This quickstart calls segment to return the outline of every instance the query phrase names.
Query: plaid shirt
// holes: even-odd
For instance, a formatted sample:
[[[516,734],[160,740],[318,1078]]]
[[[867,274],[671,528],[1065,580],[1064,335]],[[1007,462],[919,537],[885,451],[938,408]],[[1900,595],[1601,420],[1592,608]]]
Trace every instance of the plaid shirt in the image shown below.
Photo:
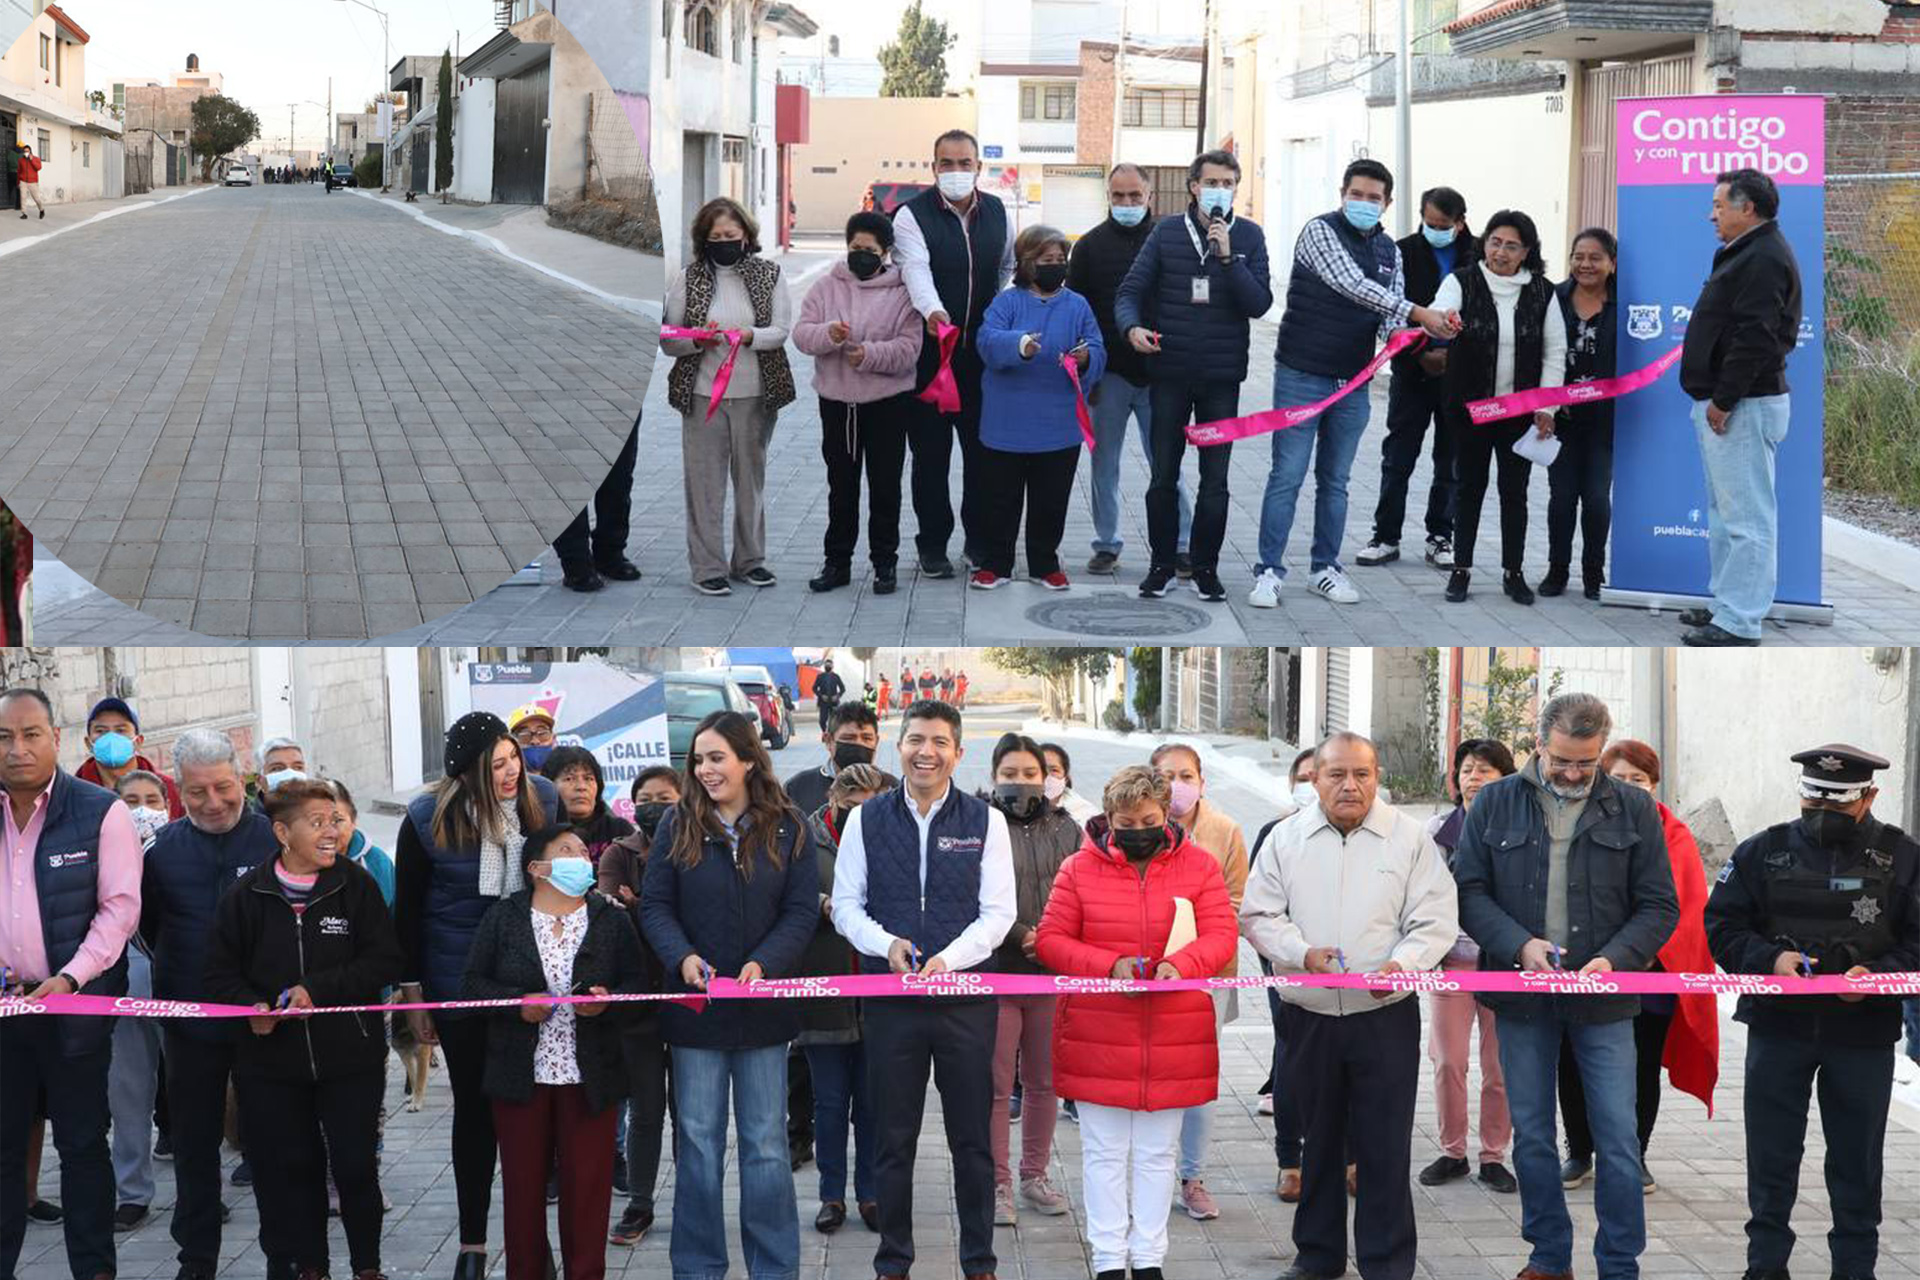
[[[1383,286],[1366,275],[1329,224],[1317,218],[1307,222],[1296,243],[1295,268],[1310,271],[1335,291],[1361,306],[1384,315],[1379,332],[1384,342],[1395,330],[1409,326],[1413,305],[1405,296],[1404,265],[1395,246],[1395,264],[1390,287]]]

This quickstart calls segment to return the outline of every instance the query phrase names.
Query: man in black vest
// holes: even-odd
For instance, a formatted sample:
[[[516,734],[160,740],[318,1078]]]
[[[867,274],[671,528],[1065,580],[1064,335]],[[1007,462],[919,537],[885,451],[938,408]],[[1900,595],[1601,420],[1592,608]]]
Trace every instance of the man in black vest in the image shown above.
[[[1348,165],[1341,184],[1342,208],[1309,220],[1298,238],[1276,349],[1273,398],[1276,408],[1317,403],[1359,374],[1375,355],[1377,341],[1406,326],[1421,325],[1436,337],[1452,336],[1445,317],[1408,299],[1399,247],[1380,224],[1392,202],[1393,174],[1379,161],[1361,158]],[[1351,465],[1371,415],[1367,388],[1358,389],[1317,416],[1271,434],[1271,469],[1262,505],[1252,607],[1277,608],[1286,568],[1283,562],[1299,491],[1310,464],[1314,464],[1316,484],[1309,590],[1336,603],[1355,603],[1359,598],[1340,563]]]
[[[1147,506],[1152,564],[1138,591],[1143,598],[1164,596],[1177,571],[1177,489],[1188,424],[1237,417],[1240,383],[1246,378],[1251,320],[1272,306],[1266,243],[1260,227],[1232,211],[1241,166],[1229,151],[1207,151],[1196,157],[1189,167],[1190,203],[1183,216],[1158,223],[1132,264],[1115,300],[1115,321],[1133,350],[1146,357],[1151,384],[1151,470]],[[1199,448],[1200,478],[1188,548],[1195,591],[1205,601],[1225,600],[1217,569],[1227,516],[1230,443]]]
[[[1843,744],[1828,744],[1789,757],[1801,767],[1798,821],[1774,826],[1740,844],[1722,869],[1704,912],[1713,959],[1728,973],[1770,974],[1790,992],[1798,976],[1911,972],[1920,968],[1920,842],[1873,817],[1874,774],[1890,766],[1883,757]],[[1899,996],[1799,995],[1741,995],[1735,1018],[1748,1026],[1744,1101],[1748,1202],[1748,1280],[1785,1280],[1796,1236],[1789,1223],[1797,1196],[1808,1109],[1816,1088],[1827,1149],[1825,1176],[1831,1211],[1831,1276],[1839,1278],[1872,1277],[1878,1256],[1885,1137],[1903,1009]]]
[[[956,128],[935,139],[933,166],[937,184],[896,210],[894,256],[915,309],[926,319],[929,337],[922,347],[917,386],[924,389],[939,367],[938,329],[953,324],[962,331],[951,362],[962,405],[957,415],[943,414],[919,400],[909,434],[912,500],[918,527],[916,542],[923,574],[937,579],[954,576],[946,548],[955,522],[948,488],[952,441],[957,429],[962,449],[961,526],[968,565],[979,563],[983,496],[978,490],[982,363],[974,343],[987,307],[1014,274],[1013,234],[1001,200],[976,190],[980,170],[978,142],[971,133]]]
[[[139,918],[141,842],[126,808],[109,790],[78,780],[58,767],[60,737],[47,696],[34,688],[0,692],[0,782],[6,794],[0,833],[0,881],[11,910],[0,912],[0,991],[31,998],[76,994],[122,996],[127,992],[125,949]],[[114,1244],[115,1183],[108,1147],[111,1018],[65,1015],[0,1017],[0,1233],[0,1280],[13,1280],[24,1242],[27,1210],[26,1159],[36,1095],[43,1094],[60,1160],[65,1242],[74,1280],[112,1278],[117,1266]]]
[[[923,699],[905,709],[899,742],[904,786],[853,809],[846,822],[835,865],[831,921],[862,957],[862,972],[934,975],[976,968],[987,962],[1014,922],[1017,909],[1009,832],[1002,812],[952,786],[952,775],[963,753],[961,714],[945,702]],[[967,1280],[991,1279],[998,1267],[993,1245],[995,1177],[991,1146],[991,1057],[997,1032],[997,1005],[990,997],[938,998],[916,994],[867,1001],[864,1048],[875,1089],[880,1232],[874,1270],[884,1280],[907,1276],[913,1261],[913,1172],[930,1070],[939,1092],[954,1174],[961,1269]]]

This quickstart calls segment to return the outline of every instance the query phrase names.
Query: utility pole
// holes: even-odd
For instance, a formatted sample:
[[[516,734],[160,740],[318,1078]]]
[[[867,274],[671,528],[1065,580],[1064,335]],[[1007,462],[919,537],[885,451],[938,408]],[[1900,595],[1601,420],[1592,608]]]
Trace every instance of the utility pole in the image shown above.
[[[1114,75],[1113,120],[1109,169],[1122,162],[1122,124],[1126,99],[1124,66],[1129,29],[1129,6],[1126,0],[1122,0],[1121,9],[1119,38],[1114,61]]]
[[[332,161],[332,148],[335,143],[337,127],[335,121],[333,102],[332,80],[329,75],[328,84],[327,117],[325,127],[325,142],[322,154],[330,167]]]
[[[1212,52],[1213,0],[1206,0],[1203,18],[1203,36],[1199,96],[1198,123],[1195,154],[1208,150],[1208,114],[1209,74]]]
[[[1412,157],[1411,134],[1412,62],[1410,27],[1411,0],[1398,0],[1398,25],[1396,127],[1396,182],[1404,197],[1396,203],[1396,236],[1404,236],[1411,233],[1417,202],[1407,197],[1415,190],[1411,173]]]

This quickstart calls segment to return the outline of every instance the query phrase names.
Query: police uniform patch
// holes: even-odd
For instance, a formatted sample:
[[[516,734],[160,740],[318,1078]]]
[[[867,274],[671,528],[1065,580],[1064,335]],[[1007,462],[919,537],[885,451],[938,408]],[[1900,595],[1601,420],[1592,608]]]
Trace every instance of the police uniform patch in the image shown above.
[[[1852,918],[1857,922],[1863,924],[1873,924],[1878,918],[1882,909],[1880,903],[1870,896],[1863,896],[1852,903]]]
[[[1734,872],[1734,863],[1730,860],[1722,866],[1716,879],[1716,883],[1723,884],[1727,882],[1731,879]]]

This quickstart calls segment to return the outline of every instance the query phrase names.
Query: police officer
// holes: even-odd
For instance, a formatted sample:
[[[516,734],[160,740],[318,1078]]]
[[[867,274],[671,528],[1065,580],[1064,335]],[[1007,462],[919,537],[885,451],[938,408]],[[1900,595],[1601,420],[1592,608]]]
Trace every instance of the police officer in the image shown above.
[[[1796,976],[1912,971],[1920,967],[1920,913],[1914,902],[1920,876],[1920,842],[1872,817],[1873,774],[1890,762],[1851,746],[1831,744],[1791,756],[1801,767],[1799,821],[1772,826],[1740,844],[1721,873],[1704,913],[1713,957],[1726,972]],[[1828,1151],[1826,1175],[1833,1225],[1828,1237],[1835,1280],[1872,1278],[1878,1250],[1884,1139],[1902,1009],[1898,997],[1743,995],[1735,1017],[1749,1026],[1745,1089],[1749,1216],[1747,1280],[1785,1280],[1795,1236],[1788,1223],[1796,1196],[1810,1094],[1818,1074],[1820,1113]]]

